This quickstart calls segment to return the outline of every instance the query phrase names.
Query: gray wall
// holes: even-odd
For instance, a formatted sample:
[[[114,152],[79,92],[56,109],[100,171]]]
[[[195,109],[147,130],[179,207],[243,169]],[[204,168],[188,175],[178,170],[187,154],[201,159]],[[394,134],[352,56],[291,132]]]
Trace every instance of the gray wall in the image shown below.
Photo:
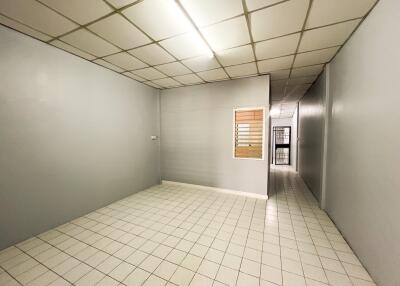
[[[324,71],[299,102],[299,140],[298,144],[299,150],[299,174],[318,200],[321,201],[322,175],[322,162],[324,138],[324,125],[325,115],[324,110],[326,94],[325,93],[325,73]]]
[[[150,135],[159,133],[159,92],[108,70],[1,26],[0,27],[0,207],[0,249],[138,191],[159,183],[159,141],[150,141]]]
[[[330,96],[332,100],[332,115],[328,143],[327,196],[327,210],[379,286],[389,286],[400,285],[400,181],[399,170],[400,154],[399,150],[400,142],[399,126],[400,118],[399,108],[400,104],[400,55],[399,51],[400,45],[400,0],[384,0],[379,3],[330,65]]]
[[[269,76],[263,76],[208,84],[164,90],[161,94],[161,151],[162,157],[161,161],[162,179],[187,183],[204,185],[266,195],[268,179],[268,162],[267,158],[268,138],[268,130],[265,134],[264,160],[233,159],[233,107],[251,107],[264,106],[266,110],[266,131],[268,127],[269,83]]]

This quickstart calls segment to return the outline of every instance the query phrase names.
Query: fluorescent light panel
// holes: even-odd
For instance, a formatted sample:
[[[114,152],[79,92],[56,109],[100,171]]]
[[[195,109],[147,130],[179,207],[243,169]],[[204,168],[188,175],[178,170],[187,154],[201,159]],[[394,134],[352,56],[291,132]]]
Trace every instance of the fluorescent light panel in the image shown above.
[[[192,32],[190,37],[190,41],[196,48],[201,50],[203,54],[209,56],[211,59],[214,55],[213,51],[209,48],[209,47],[200,34],[199,30],[195,26],[187,11],[183,6],[184,5],[178,1],[180,0],[169,0],[169,1],[173,7],[174,5],[174,9],[176,12],[176,16],[180,18],[184,18],[190,23]]]

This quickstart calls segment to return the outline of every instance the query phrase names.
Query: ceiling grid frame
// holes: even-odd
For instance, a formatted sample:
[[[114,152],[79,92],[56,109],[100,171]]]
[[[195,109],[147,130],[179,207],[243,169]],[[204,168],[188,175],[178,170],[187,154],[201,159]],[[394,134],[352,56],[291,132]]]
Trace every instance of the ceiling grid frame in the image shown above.
[[[40,41],[50,44],[57,40],[67,45],[93,57],[90,62],[97,64],[95,61],[102,60],[121,69],[118,73],[125,76],[160,89],[181,86],[196,85],[220,80],[204,80],[198,73],[222,69],[227,76],[226,80],[233,79],[225,68],[251,64],[256,64],[257,71],[257,75],[246,75],[242,77],[270,74],[287,70],[276,70],[265,73],[260,72],[255,47],[256,43],[267,41],[295,34],[301,32],[300,36],[289,72],[285,83],[284,96],[279,99],[280,103],[285,104],[288,87],[290,79],[294,78],[292,73],[295,68],[295,62],[299,54],[323,50],[331,47],[325,47],[318,49],[306,51],[299,53],[299,50],[304,32],[331,26],[355,20],[360,20],[358,24],[342,44],[332,47],[339,47],[328,62],[333,59],[351,37],[371,11],[380,0],[369,0],[374,4],[363,7],[368,7],[367,12],[359,17],[347,17],[343,20],[331,22],[324,25],[315,25],[307,29],[307,22],[314,3],[320,0],[309,0],[308,8],[301,31],[298,31],[258,41],[254,41],[253,34],[251,28],[251,14],[266,9],[294,0],[285,0],[281,1],[249,11],[248,12],[247,0],[241,0],[243,8],[243,13],[227,18],[199,27],[193,20],[186,10],[180,0],[173,0],[180,6],[182,11],[190,21],[197,32],[210,49],[211,47],[207,40],[201,32],[200,28],[210,27],[240,17],[245,17],[250,38],[250,43],[234,46],[222,50],[216,51],[212,50],[215,58],[220,67],[199,71],[196,72],[183,62],[196,57],[190,57],[183,59],[179,59],[160,44],[161,41],[179,36],[186,33],[177,34],[170,37],[157,40],[151,37],[121,12],[127,9],[148,0],[138,0],[118,8],[114,6],[107,0],[102,0],[112,11],[102,16],[82,25],[43,2],[43,0],[31,0],[42,5],[75,24],[77,27],[62,34],[52,36],[36,28],[24,23],[23,20],[15,19],[0,10],[0,15],[21,26],[48,37],[50,40]],[[113,15],[118,15],[122,17],[147,37],[149,38],[150,42],[145,44],[136,46],[132,48],[125,49],[99,35],[88,28],[92,24],[99,22]],[[156,68],[161,64],[151,64],[129,52],[134,49],[144,47],[155,44],[174,59],[173,63],[178,62],[191,72],[183,75],[193,75],[201,78],[205,82],[190,84],[186,84],[177,80],[175,75],[169,75]],[[147,65],[145,68],[153,68],[165,76],[159,79],[168,79],[171,81],[176,81],[180,85],[168,86],[159,86],[151,80],[147,80],[133,73],[143,68],[128,69],[123,68],[109,61],[104,58],[121,53],[128,53],[129,56]],[[119,49],[120,51],[100,56],[89,52],[62,40],[61,38],[77,31],[83,29],[109,44]],[[219,58],[219,53],[236,48],[247,46],[250,45],[253,53],[254,61],[239,64],[227,65],[223,65]],[[302,64],[301,67],[310,67],[321,64],[324,66],[326,63],[314,64]],[[272,77],[271,85],[279,82]],[[275,59],[283,56],[277,57],[269,57],[265,59]],[[297,98],[297,102],[304,95],[304,93]],[[72,51],[58,47],[68,52],[73,53]],[[295,82],[301,82],[298,76]],[[28,36],[35,37],[28,32],[27,32]],[[280,83],[286,79],[278,79]],[[82,56],[73,54],[84,59]],[[11,28],[18,31],[18,28]]]

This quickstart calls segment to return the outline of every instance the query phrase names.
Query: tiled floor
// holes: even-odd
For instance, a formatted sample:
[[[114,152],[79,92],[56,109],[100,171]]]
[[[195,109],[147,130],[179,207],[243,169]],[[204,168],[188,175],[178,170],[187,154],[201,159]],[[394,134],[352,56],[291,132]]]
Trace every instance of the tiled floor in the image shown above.
[[[327,285],[344,286],[348,285],[359,286],[375,285],[326,214],[318,208],[316,202],[299,177],[287,171],[275,170],[271,177],[275,190],[268,201],[179,186],[160,185],[136,194],[30,239],[0,252],[0,285],[108,285],[191,285],[206,286],[210,285],[307,286]]]

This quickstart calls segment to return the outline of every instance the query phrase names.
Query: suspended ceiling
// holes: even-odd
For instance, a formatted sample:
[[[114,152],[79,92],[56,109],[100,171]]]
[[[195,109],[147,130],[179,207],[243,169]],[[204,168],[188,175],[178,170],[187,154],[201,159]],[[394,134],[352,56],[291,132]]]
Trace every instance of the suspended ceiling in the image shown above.
[[[90,61],[148,85],[161,89],[267,74],[271,75],[272,82],[271,87],[273,105],[280,106],[278,117],[292,117],[296,103],[303,95],[321,72],[325,64],[331,60],[375,4],[375,0],[183,0],[69,0],[0,0],[0,23]]]

